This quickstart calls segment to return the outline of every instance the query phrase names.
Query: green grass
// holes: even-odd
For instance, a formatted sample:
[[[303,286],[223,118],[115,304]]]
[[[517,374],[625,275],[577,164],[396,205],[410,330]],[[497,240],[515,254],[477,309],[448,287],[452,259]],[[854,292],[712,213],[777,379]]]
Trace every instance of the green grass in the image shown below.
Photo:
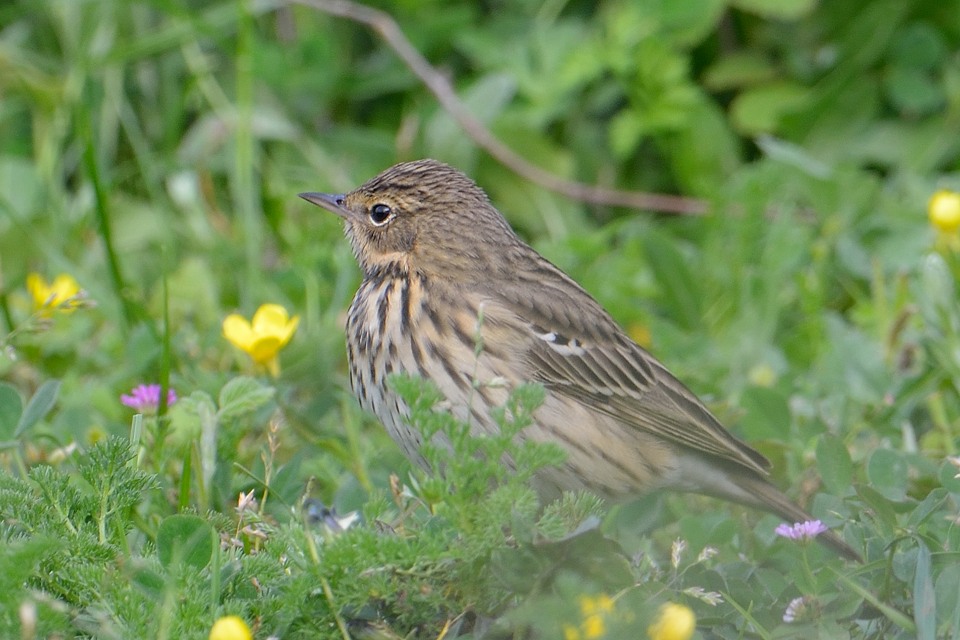
[[[665,601],[693,608],[700,638],[960,638],[960,468],[954,459],[960,447],[960,239],[930,228],[926,201],[938,188],[960,190],[960,35],[951,6],[919,0],[853,3],[639,2],[430,2],[381,3],[489,128],[530,161],[565,178],[635,190],[678,193],[707,201],[708,216],[673,217],[578,203],[528,183],[473,145],[392,52],[358,25],[302,7],[254,1],[19,0],[0,7],[0,587],[0,637],[203,638],[222,615],[239,614],[260,638],[598,637],[598,615],[606,638],[642,638]],[[474,177],[523,236],[581,283],[744,438],[774,461],[774,480],[867,556],[864,566],[846,564],[817,546],[801,546],[775,536],[776,518],[696,496],[655,495],[615,507],[579,494],[542,508],[524,482],[536,467],[556,461],[550,447],[518,453],[508,437],[477,442],[429,409],[431,390],[399,380],[422,428],[453,433],[460,462],[508,450],[527,459],[517,477],[503,477],[497,464],[452,464],[431,452],[435,473],[413,471],[379,425],[361,412],[347,390],[342,322],[360,277],[337,220],[298,200],[298,191],[345,191],[397,161],[427,156],[451,162]],[[263,303],[279,303],[301,320],[274,379],[224,339],[220,323],[233,311],[249,318]],[[37,315],[25,282],[32,273],[73,276],[89,296],[78,309]],[[118,398],[139,383],[164,383],[180,397],[165,413],[136,419]],[[364,517],[344,532],[325,525],[317,502]],[[538,401],[535,387],[515,398],[518,419]],[[787,624],[783,613],[801,597],[806,611]]]

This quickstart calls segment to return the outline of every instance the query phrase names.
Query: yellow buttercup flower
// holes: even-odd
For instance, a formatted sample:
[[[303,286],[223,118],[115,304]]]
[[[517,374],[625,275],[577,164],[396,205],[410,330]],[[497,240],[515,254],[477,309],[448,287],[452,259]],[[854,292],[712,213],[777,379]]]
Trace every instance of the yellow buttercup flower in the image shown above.
[[[274,377],[279,374],[278,352],[291,340],[299,321],[299,316],[290,317],[286,309],[278,304],[263,304],[253,315],[252,322],[237,314],[232,314],[224,319],[222,327],[223,334],[233,345],[246,352],[257,364],[265,367]]]
[[[940,231],[946,233],[954,233],[960,226],[960,193],[947,190],[939,190],[931,196],[928,205],[928,214],[931,224]]]
[[[647,633],[650,640],[689,640],[694,634],[696,627],[696,620],[693,611],[684,605],[673,603],[667,603],[661,606],[659,618],[647,628]]]
[[[233,615],[219,618],[212,627],[209,636],[209,640],[252,640],[253,636],[248,626],[244,620],[238,616]]]
[[[582,624],[583,633],[583,637],[589,640],[602,638],[604,636],[606,629],[605,621],[601,614],[591,614],[585,618]]]
[[[73,302],[81,291],[79,284],[71,275],[64,273],[57,275],[51,283],[47,282],[43,276],[37,273],[31,273],[27,276],[26,283],[27,289],[33,299],[35,309],[47,314],[55,310],[59,310],[68,313],[73,311],[76,307]]]
[[[603,637],[606,632],[606,617],[614,611],[614,600],[605,594],[601,594],[595,597],[587,595],[579,597],[582,620],[579,627],[567,624],[563,625],[564,640],[596,640]]]
[[[608,614],[612,612],[614,607],[614,600],[605,594],[601,594],[595,597],[587,596],[581,596],[580,601],[581,611],[585,617],[597,614]]]

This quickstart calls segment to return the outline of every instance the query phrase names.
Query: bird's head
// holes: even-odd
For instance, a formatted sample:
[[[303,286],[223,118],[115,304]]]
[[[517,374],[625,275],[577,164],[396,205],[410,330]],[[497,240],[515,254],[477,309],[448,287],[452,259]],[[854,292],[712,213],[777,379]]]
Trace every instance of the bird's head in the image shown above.
[[[501,249],[516,242],[516,236],[498,211],[491,205],[485,192],[463,173],[438,161],[427,159],[395,165],[347,194],[301,193],[301,197],[340,216],[346,223],[346,233],[352,244],[356,258],[366,277],[394,273],[406,274],[416,272],[427,276],[438,275],[448,279],[456,279],[477,273]]]

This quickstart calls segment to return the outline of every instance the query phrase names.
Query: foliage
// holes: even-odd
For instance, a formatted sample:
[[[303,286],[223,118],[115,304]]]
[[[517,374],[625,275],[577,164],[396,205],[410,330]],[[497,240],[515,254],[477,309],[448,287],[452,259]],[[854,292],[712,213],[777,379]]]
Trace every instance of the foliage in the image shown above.
[[[953,5],[928,0],[839,2],[749,0],[557,2],[380,1],[420,51],[449,78],[476,116],[528,160],[566,178],[627,189],[681,193],[708,201],[709,216],[668,218],[573,202],[529,183],[482,152],[374,33],[308,7],[265,0],[174,2],[20,0],[0,7],[0,469],[0,635],[14,637],[206,637],[216,619],[238,614],[258,637],[584,637],[635,638],[647,631],[667,601],[693,609],[700,637],[960,638],[960,457],[960,237],[925,208],[932,194],[960,192],[960,34]],[[341,318],[360,277],[335,219],[297,201],[298,191],[345,191],[397,161],[426,155],[448,161],[472,175],[523,236],[593,293],[625,327],[705,399],[726,424],[774,461],[775,480],[866,555],[864,566],[846,565],[825,550],[776,537],[777,519],[694,496],[655,496],[603,508],[592,496],[572,495],[542,507],[524,482],[538,467],[558,462],[552,448],[519,449],[510,436],[537,403],[537,388],[523,388],[504,412],[504,437],[478,440],[435,406],[433,391],[407,379],[393,382],[411,401],[417,426],[450,442],[429,450],[430,472],[412,471],[378,424],[360,412],[346,390]],[[266,303],[300,318],[268,358],[269,378],[222,336],[224,318],[235,312],[245,319]],[[118,397],[140,383],[175,389],[179,400],[133,421]],[[507,454],[521,463],[515,477],[495,463]],[[344,515],[356,511],[365,517],[343,531]]]

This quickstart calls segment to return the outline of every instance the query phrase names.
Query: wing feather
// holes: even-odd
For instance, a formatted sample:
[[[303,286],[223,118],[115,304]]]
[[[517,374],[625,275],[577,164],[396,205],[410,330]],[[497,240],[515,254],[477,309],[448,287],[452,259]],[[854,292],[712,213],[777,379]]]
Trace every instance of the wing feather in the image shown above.
[[[625,337],[621,344],[581,344],[583,350],[577,354],[559,352],[548,344],[538,344],[532,340],[525,356],[533,378],[555,392],[569,396],[619,421],[696,451],[726,459],[766,475],[769,463],[764,457],[728,432],[690,391],[651,356]],[[643,368],[629,363],[643,360],[656,374],[640,378],[635,373]]]
[[[695,395],[650,354],[633,342],[601,306],[574,281],[537,255],[542,262],[537,281],[487,291],[491,305],[486,314],[487,319],[512,326],[512,331],[526,332],[528,338],[518,355],[527,369],[527,379],[540,382],[553,392],[566,395],[625,424],[699,453],[717,457],[766,475],[770,464],[763,456],[727,431]],[[529,295],[531,288],[541,295]]]

